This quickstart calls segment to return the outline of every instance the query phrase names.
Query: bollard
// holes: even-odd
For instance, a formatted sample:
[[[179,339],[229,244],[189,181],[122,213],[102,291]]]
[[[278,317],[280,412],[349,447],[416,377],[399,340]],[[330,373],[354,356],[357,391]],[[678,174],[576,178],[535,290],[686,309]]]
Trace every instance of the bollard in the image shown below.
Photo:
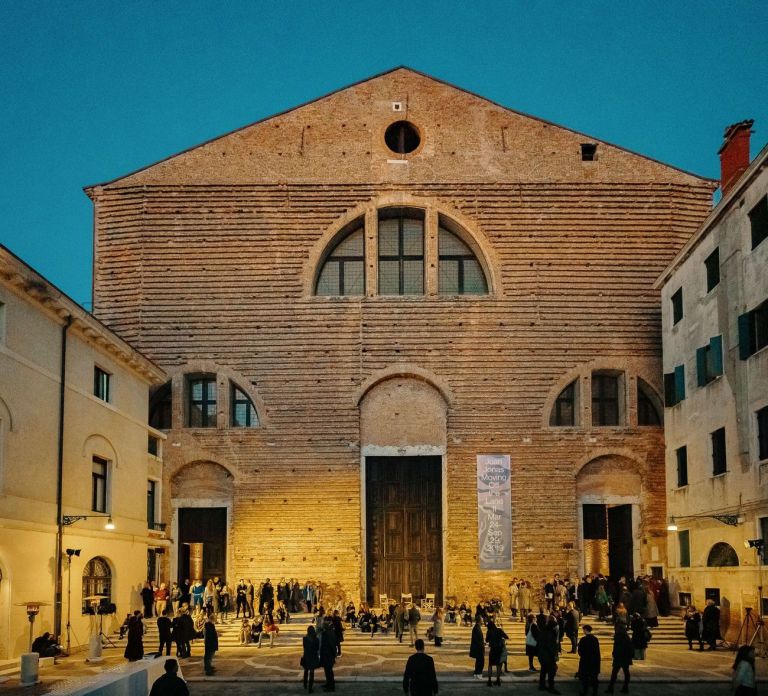
[[[21,655],[21,684],[24,686],[30,686],[39,682],[39,653],[25,653]]]
[[[89,645],[89,653],[86,661],[90,663],[100,662],[103,661],[101,637],[98,635],[90,636]]]

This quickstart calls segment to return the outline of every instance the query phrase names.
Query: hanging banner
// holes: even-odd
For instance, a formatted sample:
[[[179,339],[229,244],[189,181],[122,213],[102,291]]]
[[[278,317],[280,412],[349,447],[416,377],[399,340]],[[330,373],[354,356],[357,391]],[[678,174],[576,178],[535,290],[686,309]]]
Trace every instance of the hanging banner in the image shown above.
[[[511,462],[510,455],[494,454],[477,454],[477,475],[479,566],[480,570],[510,570],[512,566],[511,484]]]

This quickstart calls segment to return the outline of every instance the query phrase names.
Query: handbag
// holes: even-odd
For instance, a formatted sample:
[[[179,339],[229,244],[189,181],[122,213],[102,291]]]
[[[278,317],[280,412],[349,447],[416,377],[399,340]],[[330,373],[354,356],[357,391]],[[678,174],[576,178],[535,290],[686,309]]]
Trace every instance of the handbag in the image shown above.
[[[533,633],[530,629],[526,635],[526,637],[525,642],[526,646],[532,647],[536,647],[537,645],[537,641],[535,637],[534,638]]]

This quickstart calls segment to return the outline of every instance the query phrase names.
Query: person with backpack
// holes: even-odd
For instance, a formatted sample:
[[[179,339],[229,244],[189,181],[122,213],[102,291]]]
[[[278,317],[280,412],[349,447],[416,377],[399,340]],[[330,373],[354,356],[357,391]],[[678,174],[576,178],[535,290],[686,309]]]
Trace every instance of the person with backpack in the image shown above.
[[[408,610],[408,621],[410,641],[411,648],[413,647],[417,638],[418,623],[420,622],[421,616],[417,607],[413,604],[411,604]]]

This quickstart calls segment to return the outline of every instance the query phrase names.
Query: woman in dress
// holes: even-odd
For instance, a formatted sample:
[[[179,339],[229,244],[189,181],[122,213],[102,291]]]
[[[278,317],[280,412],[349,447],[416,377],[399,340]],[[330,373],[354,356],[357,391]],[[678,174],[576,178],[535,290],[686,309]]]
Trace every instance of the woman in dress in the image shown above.
[[[319,653],[320,644],[313,625],[308,625],[306,634],[303,638],[303,653],[301,661],[301,665],[303,668],[303,684],[304,688],[308,693],[312,693],[314,681],[314,671],[320,666]]]
[[[124,654],[125,658],[132,662],[137,661],[142,659],[144,654],[143,647],[143,642],[144,626],[140,610],[135,612],[128,622],[127,637],[127,642]]]
[[[489,653],[488,664],[489,668],[487,685],[492,686],[492,677],[493,667],[496,666],[496,685],[500,686],[501,682],[500,677],[502,660],[502,656],[505,646],[505,642],[508,638],[507,634],[501,629],[497,627],[493,620],[489,620],[487,624],[487,629],[485,642],[489,645]]]

